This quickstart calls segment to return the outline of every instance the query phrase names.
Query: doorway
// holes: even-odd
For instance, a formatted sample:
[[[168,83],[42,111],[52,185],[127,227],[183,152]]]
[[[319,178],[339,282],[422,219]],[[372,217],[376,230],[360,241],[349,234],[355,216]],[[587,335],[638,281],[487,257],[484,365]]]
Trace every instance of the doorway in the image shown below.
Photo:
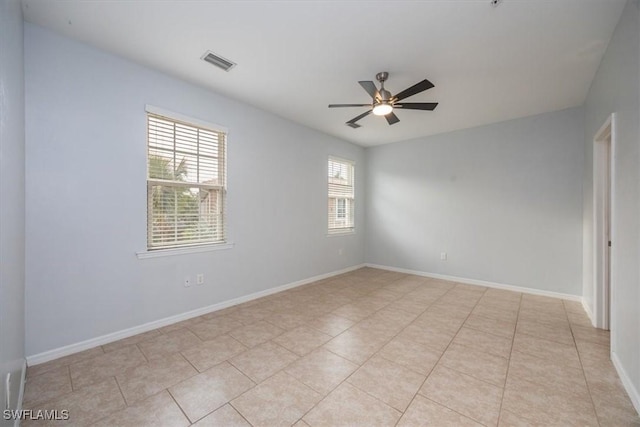
[[[609,330],[611,326],[611,303],[612,297],[611,268],[611,253],[613,249],[612,221],[613,158],[615,137],[614,120],[613,113],[595,135],[593,153],[593,171],[594,235],[594,316],[595,326],[602,329]]]

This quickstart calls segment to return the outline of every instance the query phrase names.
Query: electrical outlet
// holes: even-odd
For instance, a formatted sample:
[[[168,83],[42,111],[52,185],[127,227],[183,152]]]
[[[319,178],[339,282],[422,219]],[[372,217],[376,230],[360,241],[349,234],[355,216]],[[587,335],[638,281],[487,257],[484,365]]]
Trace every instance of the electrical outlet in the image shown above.
[[[202,273],[198,274],[197,273],[196,281],[197,285],[203,285],[204,283],[204,274]]]
[[[445,252],[441,252],[440,255],[440,260],[445,261],[447,260],[447,253]]]
[[[344,255],[344,250],[345,249],[341,248],[338,250],[338,254],[340,255]]]
[[[184,287],[190,287],[191,285],[191,281],[190,276],[185,276],[184,281]]]

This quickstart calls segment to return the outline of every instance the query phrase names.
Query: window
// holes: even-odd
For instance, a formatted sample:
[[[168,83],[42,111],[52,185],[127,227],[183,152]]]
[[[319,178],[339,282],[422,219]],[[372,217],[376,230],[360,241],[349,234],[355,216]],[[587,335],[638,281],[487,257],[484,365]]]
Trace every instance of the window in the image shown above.
[[[339,233],[354,231],[354,163],[350,161],[336,158],[330,157],[328,161],[328,229],[329,233]]]
[[[166,114],[157,114],[155,109],[147,107],[148,128],[147,225],[147,245],[149,250],[225,242],[225,219],[224,215],[226,188],[226,132],[202,123],[194,124],[195,120],[183,119],[177,120]]]
[[[347,207],[347,199],[346,199],[341,198],[336,200],[337,204],[336,211],[336,219],[338,220],[342,220],[346,219],[347,215],[346,214],[347,210],[346,205]]]

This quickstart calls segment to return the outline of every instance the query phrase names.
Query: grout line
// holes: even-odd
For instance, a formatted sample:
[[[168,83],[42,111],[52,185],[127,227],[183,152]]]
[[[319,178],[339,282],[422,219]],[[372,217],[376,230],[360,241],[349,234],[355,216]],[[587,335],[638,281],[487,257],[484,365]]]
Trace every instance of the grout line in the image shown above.
[[[145,353],[142,349],[142,348],[138,346],[138,343],[135,343],[134,345],[143,356],[147,363],[151,362]]]
[[[426,396],[422,395],[419,396],[421,397],[432,402],[437,405],[441,406],[451,411],[456,413],[461,416],[473,422],[481,425],[486,426],[486,424],[480,422],[460,412],[434,400]]]
[[[579,360],[583,378],[585,382],[594,413],[599,426],[603,425],[600,420],[600,416],[597,411],[591,388],[589,384],[582,359],[581,352],[579,351],[576,338],[574,334],[573,328],[570,328],[572,339],[573,337],[573,342]],[[565,315],[569,321],[568,315],[566,311],[566,306],[565,308]]]
[[[119,383],[118,379],[117,381],[117,376],[114,376],[115,381],[117,385],[119,391],[122,397],[125,404],[125,410],[128,406],[129,408],[129,403],[127,402],[126,397],[125,397],[120,384]]]
[[[205,371],[202,371],[202,372],[196,368],[194,364],[181,352],[185,350],[180,350],[182,351],[178,351],[178,355],[179,354],[186,360],[189,365],[193,367],[196,372],[199,373],[196,375],[198,375]],[[214,367],[212,365],[212,367],[207,369],[207,370],[212,368]],[[191,377],[190,377],[188,378],[193,378]],[[218,365],[213,365],[216,366]]]
[[[169,395],[174,402],[190,424],[192,424],[192,422],[181,406],[177,401],[175,397],[170,391],[168,387],[162,391],[166,390]],[[205,415],[205,417],[216,410],[217,408]],[[160,391],[158,394],[161,393]]]
[[[251,426],[253,426],[253,424],[242,414],[240,410],[233,405],[231,401],[230,401],[225,404],[227,404],[238,414]]]
[[[522,307],[522,299],[523,297],[521,293],[517,312],[516,323],[514,329],[514,333],[511,340],[511,351],[510,349],[507,365],[507,369],[505,373],[505,378],[502,390],[502,395],[500,403],[499,411],[498,416],[498,424],[502,416],[502,410],[504,402],[504,398],[506,391],[506,387],[509,376],[509,372],[511,364],[514,344],[515,342],[515,335],[516,337],[518,323],[520,319],[520,311]]]
[[[533,334],[520,331],[515,331],[519,334],[528,336],[536,339],[545,341],[553,343],[555,345],[559,345],[569,347],[575,347],[577,352],[577,348],[575,344],[575,339],[573,345],[571,344],[567,344],[567,342],[563,342],[548,338],[549,337],[542,337],[538,335]],[[573,334],[572,332],[572,336],[573,338]]]
[[[235,365],[233,361],[229,358],[230,359],[224,360],[228,363],[234,368],[240,372],[246,377],[250,379],[256,385],[260,383],[261,382],[257,382],[247,374],[239,367]],[[235,357],[234,355],[232,358]],[[216,366],[218,365],[213,365]]]
[[[237,371],[255,385],[253,385],[253,386],[242,393],[240,395],[236,396],[236,398],[241,396],[254,388],[259,384],[251,378],[241,370],[230,362],[229,360],[226,360],[214,366],[218,366],[225,362],[229,364],[231,367]],[[208,369],[212,369],[214,367],[212,367]]]
[[[66,369],[68,373],[70,383],[72,391],[72,392],[77,391],[76,387],[74,387],[73,383],[73,379],[71,374],[70,365],[68,365],[67,364]]]
[[[174,383],[167,387],[167,389],[172,386],[183,382],[198,375],[200,375],[200,373],[183,354],[179,351],[178,352],[172,353],[169,355],[163,357],[167,358],[176,355],[180,356],[184,361],[195,370],[195,374],[186,377],[177,382]]]

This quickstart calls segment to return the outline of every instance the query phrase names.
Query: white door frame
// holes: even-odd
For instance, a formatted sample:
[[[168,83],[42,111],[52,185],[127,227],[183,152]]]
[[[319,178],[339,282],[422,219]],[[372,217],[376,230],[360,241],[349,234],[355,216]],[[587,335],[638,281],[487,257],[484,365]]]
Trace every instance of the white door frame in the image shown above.
[[[594,326],[603,329],[611,329],[610,318],[610,313],[614,288],[610,282],[613,259],[612,255],[615,242],[613,234],[614,205],[612,196],[615,188],[614,173],[615,140],[616,136],[615,113],[610,115],[595,135],[593,142],[593,245],[594,252],[593,257],[594,296],[593,303]],[[609,248],[609,239],[614,242]]]

